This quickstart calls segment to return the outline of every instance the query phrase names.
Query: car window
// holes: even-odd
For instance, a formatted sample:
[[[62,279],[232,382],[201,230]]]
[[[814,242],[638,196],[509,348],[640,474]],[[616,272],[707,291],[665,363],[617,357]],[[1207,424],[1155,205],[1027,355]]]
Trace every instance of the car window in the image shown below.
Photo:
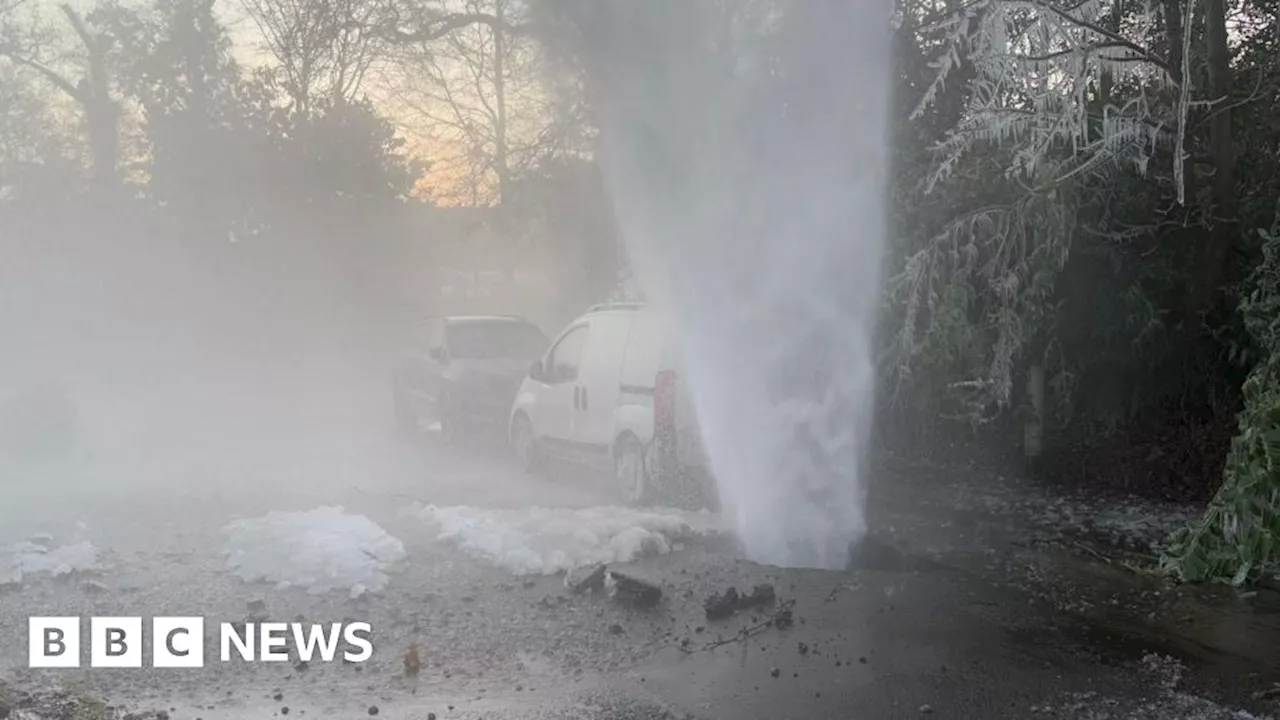
[[[452,322],[447,329],[449,356],[458,359],[513,359],[528,360],[538,357],[546,348],[548,340],[536,326],[525,322],[498,320]]]
[[[550,353],[546,365],[550,379],[561,382],[576,379],[579,373],[581,359],[586,342],[588,331],[587,326],[583,325],[573,329],[563,336]]]

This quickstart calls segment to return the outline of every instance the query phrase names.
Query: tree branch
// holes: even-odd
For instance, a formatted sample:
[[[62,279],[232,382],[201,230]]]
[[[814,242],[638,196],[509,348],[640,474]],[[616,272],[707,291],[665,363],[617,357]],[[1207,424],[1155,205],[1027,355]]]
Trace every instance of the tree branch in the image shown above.
[[[1100,59],[1112,62],[1147,62],[1147,57],[1127,57],[1104,55],[1099,51],[1119,48],[1131,50],[1130,45],[1111,41],[1107,41],[1080,47],[1070,47],[1054,52],[1038,55],[1026,55],[1015,53],[1009,53],[996,56],[1023,62],[1046,62],[1077,54],[1095,55]]]
[[[88,31],[78,13],[68,4],[62,4],[60,9],[67,18],[70,25],[86,47],[92,51],[96,44],[94,36]]]
[[[50,82],[78,102],[83,103],[87,102],[87,97],[72,83],[50,68],[36,60],[12,54],[6,54],[15,63],[31,68],[44,77]]]
[[[1029,5],[1041,9],[1071,23],[1088,30],[1104,38],[1118,46],[1134,52],[1138,57],[1163,69],[1168,73],[1169,67],[1164,61],[1152,55],[1149,50],[1118,34],[1101,26],[1073,15],[1068,11],[1055,7],[1044,0],[1030,0]]]
[[[480,12],[463,13],[434,14],[426,18],[420,27],[412,31],[402,30],[395,19],[376,28],[376,32],[390,42],[405,44],[428,42],[437,40],[457,30],[477,24],[484,24],[508,33],[522,33],[528,30],[527,25],[515,25],[505,22],[500,22],[494,14]]]

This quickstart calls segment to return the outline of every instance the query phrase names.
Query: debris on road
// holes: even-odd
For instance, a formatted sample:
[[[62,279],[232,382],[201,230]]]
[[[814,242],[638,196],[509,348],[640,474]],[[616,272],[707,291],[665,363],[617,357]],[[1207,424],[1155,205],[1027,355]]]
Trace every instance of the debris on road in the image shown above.
[[[266,604],[262,599],[251,600],[247,604],[247,609],[249,613],[245,622],[256,624],[262,623],[267,621],[269,617],[267,613]]]
[[[583,570],[570,570],[566,573],[564,583],[566,587],[576,594],[581,594],[603,590],[607,571],[607,566],[603,564],[598,564]]]
[[[773,606],[776,601],[776,593],[772,585],[762,584],[754,587],[749,595],[740,595],[735,587],[730,587],[722,593],[714,593],[704,601],[704,610],[708,620],[720,620],[725,619],[743,610]]]
[[[704,609],[707,619],[712,620],[726,619],[736,613],[740,599],[736,588],[730,587],[722,593],[714,593],[704,601]]]
[[[544,609],[554,609],[567,604],[572,601],[569,597],[562,595],[547,595],[538,600],[535,604],[538,607]]]
[[[687,639],[681,643],[680,649],[688,655],[698,651],[706,651],[736,642],[744,641],[761,633],[771,627],[784,631],[793,625],[793,614],[792,609],[795,603],[793,599],[781,602],[771,615],[740,630],[732,637],[719,639],[713,642],[709,642],[694,648]]]
[[[768,584],[761,584],[754,587],[752,593],[744,598],[738,609],[751,609],[751,608],[772,606],[776,601],[776,593],[772,585]]]
[[[771,619],[772,623],[779,629],[784,630],[790,628],[794,623],[794,617],[791,608],[795,601],[788,601],[777,611]]]
[[[610,598],[616,601],[640,607],[652,607],[658,604],[662,597],[662,590],[656,584],[614,571],[606,571],[605,578],[605,583],[609,591]]]
[[[405,655],[403,660],[406,676],[412,677],[417,675],[421,667],[421,662],[417,644],[413,642],[410,646]]]

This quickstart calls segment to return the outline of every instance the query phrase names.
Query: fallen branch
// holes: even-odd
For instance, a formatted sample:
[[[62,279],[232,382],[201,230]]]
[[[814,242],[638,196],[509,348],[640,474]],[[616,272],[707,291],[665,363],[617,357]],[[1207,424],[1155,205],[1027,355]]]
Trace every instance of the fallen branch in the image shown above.
[[[737,642],[741,642],[761,633],[768,627],[789,628],[793,621],[792,609],[796,600],[788,600],[780,603],[772,614],[764,620],[743,628],[731,638],[718,640],[691,648],[685,642],[679,646],[681,651],[687,654],[710,650]]]
[[[1091,555],[1095,558],[1109,565],[1113,565],[1113,561],[1108,557],[1081,542],[1073,541],[1072,545],[1077,548],[1082,550]]]

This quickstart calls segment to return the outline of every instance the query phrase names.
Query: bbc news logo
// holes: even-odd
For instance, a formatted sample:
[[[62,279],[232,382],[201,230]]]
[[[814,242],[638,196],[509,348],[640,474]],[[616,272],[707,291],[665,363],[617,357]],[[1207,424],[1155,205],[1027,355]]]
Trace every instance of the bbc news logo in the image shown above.
[[[368,623],[328,624],[278,623],[220,623],[218,657],[222,663],[232,662],[234,657],[249,662],[288,662],[295,654],[300,661],[310,662],[317,658],[324,662],[333,662],[340,652],[343,660],[355,663],[365,662],[372,656],[371,627]],[[144,623],[142,617],[91,617],[89,621],[89,666],[97,668],[142,668],[144,663]],[[203,617],[154,617],[150,626],[150,668],[199,668],[205,665],[205,622]],[[81,617],[30,617],[29,622],[29,666],[33,668],[75,668],[81,666]]]

